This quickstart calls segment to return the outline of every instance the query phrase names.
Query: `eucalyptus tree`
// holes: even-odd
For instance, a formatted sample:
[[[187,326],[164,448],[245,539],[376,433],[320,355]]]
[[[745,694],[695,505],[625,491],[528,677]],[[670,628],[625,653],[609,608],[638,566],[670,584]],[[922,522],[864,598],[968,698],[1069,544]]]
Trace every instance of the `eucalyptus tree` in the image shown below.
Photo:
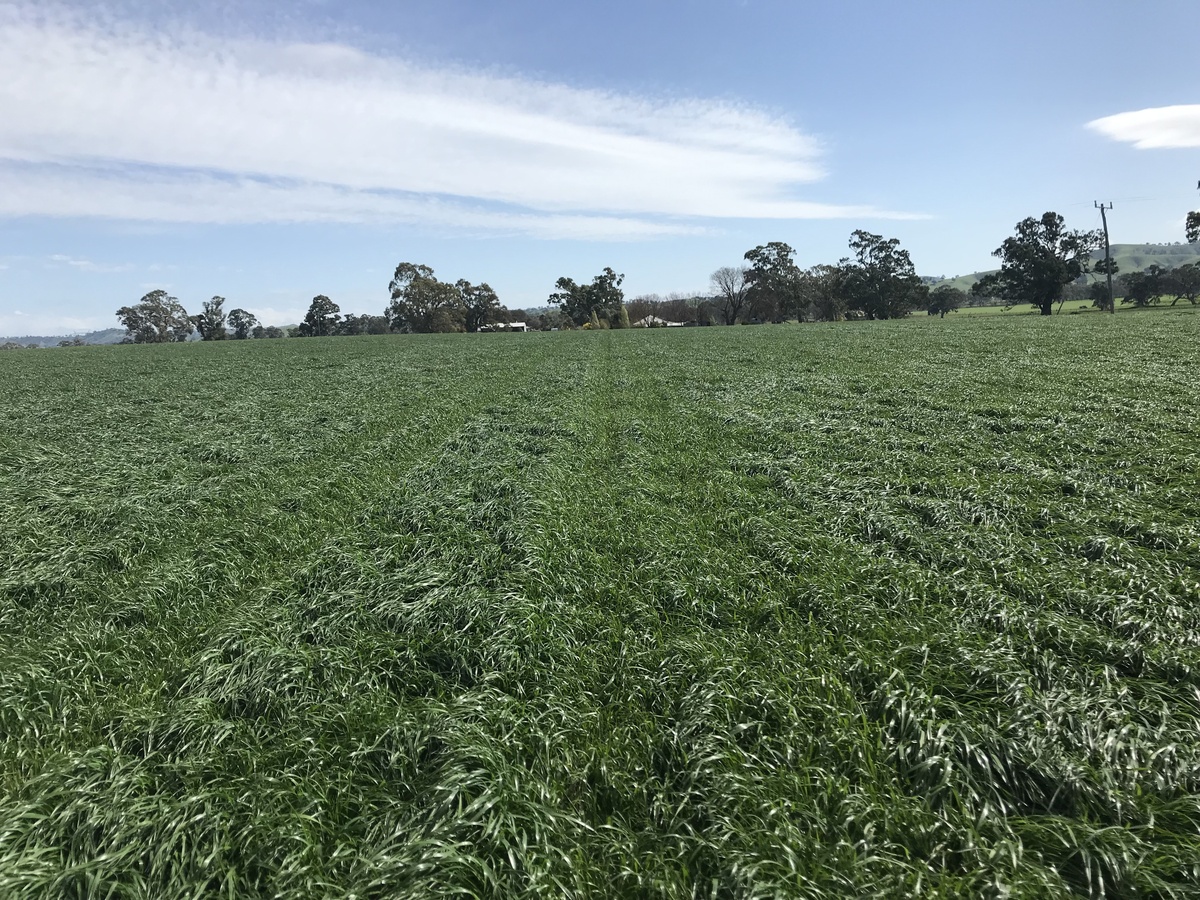
[[[898,239],[889,239],[860,229],[853,232],[850,243],[855,259],[842,261],[843,277],[842,283],[849,308],[859,310],[869,319],[891,319],[903,317],[924,304],[928,296],[928,287],[917,274],[908,251],[900,248]]]
[[[555,282],[556,291],[549,296],[548,303],[559,307],[577,326],[592,321],[599,323],[601,318],[607,323],[619,323],[624,296],[620,286],[624,279],[624,274],[618,274],[609,267],[605,267],[601,273],[595,276],[590,284],[578,284],[571,278],[561,277]]]
[[[389,286],[391,301],[385,313],[392,330],[403,333],[457,332],[466,329],[466,313],[462,297],[457,286],[436,279],[433,269],[425,265],[403,262],[398,265]]]
[[[137,304],[119,308],[116,314],[127,333],[123,343],[162,343],[186,341],[193,331],[193,322],[179,301],[164,290],[159,289],[146,293]]]
[[[788,244],[776,241],[760,245],[745,253],[744,258],[750,263],[745,276],[749,286],[747,298],[751,309],[758,318],[776,320],[790,316],[797,308],[800,302],[801,286],[800,272],[793,260],[796,251]]]
[[[933,288],[929,293],[927,308],[930,315],[938,315],[943,318],[947,313],[956,311],[964,305],[967,297],[966,292],[949,284],[942,284]]]
[[[1200,297],[1200,263],[1189,263],[1177,267],[1172,271],[1171,276],[1172,285],[1176,298],[1172,305],[1180,299],[1186,299],[1192,305],[1196,305]]]
[[[499,322],[504,310],[495,291],[486,282],[475,286],[465,279],[459,279],[455,284],[462,306],[465,327],[468,332],[478,332],[482,327]]]
[[[336,333],[340,317],[340,307],[324,294],[314,297],[304,319],[297,328],[298,336],[305,337],[328,336]]]
[[[208,341],[225,340],[228,336],[226,325],[227,317],[223,310],[225,298],[216,295],[203,303],[203,312],[191,317],[196,329],[199,333],[202,341]]]
[[[1064,287],[1089,271],[1091,252],[1104,245],[1101,231],[1065,230],[1063,216],[1048,210],[1040,219],[1028,217],[1017,224],[1015,235],[1006,239],[992,254],[1003,261],[1000,270],[985,276],[971,288],[974,296],[994,296],[1010,304],[1029,303],[1038,308],[1043,316],[1052,315],[1054,304],[1061,299]]]
[[[241,340],[248,339],[255,330],[260,327],[257,319],[253,314],[242,308],[234,308],[228,315],[228,323],[234,330],[234,339]]]

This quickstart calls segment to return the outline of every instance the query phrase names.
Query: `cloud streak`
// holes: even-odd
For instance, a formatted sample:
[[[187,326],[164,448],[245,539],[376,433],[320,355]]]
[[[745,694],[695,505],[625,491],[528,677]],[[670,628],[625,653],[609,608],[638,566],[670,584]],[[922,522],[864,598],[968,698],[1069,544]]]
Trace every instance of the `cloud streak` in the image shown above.
[[[1087,127],[1113,140],[1130,143],[1138,149],[1168,149],[1200,147],[1200,104],[1159,107],[1125,112],[1087,122]]]
[[[20,5],[0,6],[0,188],[16,195],[0,201],[5,215],[91,215],[187,222],[416,221],[446,228],[511,231],[545,237],[631,238],[694,231],[704,219],[910,217],[873,208],[805,202],[796,192],[824,175],[821,145],[786,121],[745,105],[721,100],[644,98],[459,69],[421,67],[342,45],[218,39],[189,29],[169,34],[130,24],[104,24],[77,13]]]
[[[77,271],[92,273],[121,273],[130,271],[134,269],[133,264],[120,264],[98,263],[89,260],[73,258],[63,254],[53,254],[48,258],[51,263],[57,265],[64,265]]]

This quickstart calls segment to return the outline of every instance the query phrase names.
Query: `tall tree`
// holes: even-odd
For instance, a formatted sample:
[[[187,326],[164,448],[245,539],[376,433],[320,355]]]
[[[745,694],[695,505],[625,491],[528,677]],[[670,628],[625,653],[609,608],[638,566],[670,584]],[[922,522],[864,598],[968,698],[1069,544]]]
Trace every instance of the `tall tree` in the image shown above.
[[[841,321],[847,312],[846,267],[838,265],[817,265],[801,271],[799,277],[800,302],[805,307],[801,312],[817,321]]]
[[[304,319],[297,328],[299,336],[306,337],[328,336],[336,333],[337,328],[340,318],[340,307],[324,294],[314,297]]]
[[[137,304],[119,308],[116,314],[127,332],[124,343],[160,343],[185,341],[193,331],[193,322],[179,301],[164,290],[149,291]]]
[[[462,305],[466,330],[470,332],[477,332],[481,327],[499,322],[505,312],[494,290],[486,283],[475,285],[461,278],[455,283]]]
[[[253,330],[259,327],[258,319],[249,312],[241,308],[234,308],[228,315],[228,323],[234,330],[234,339],[243,340],[249,338]]]
[[[389,286],[391,301],[386,311],[386,315],[393,330],[403,333],[437,333],[464,331],[466,315],[460,291],[453,285],[439,281],[430,267],[406,262],[398,265]]]
[[[854,230],[849,245],[855,255],[855,261],[843,260],[843,284],[849,308],[860,310],[869,319],[892,319],[906,316],[913,310],[923,305],[928,295],[928,287],[916,273],[908,251],[900,249],[898,239],[887,239],[863,230]]]
[[[1006,239],[992,254],[1002,260],[1001,270],[983,277],[972,288],[972,295],[997,297],[1010,304],[1029,303],[1038,308],[1043,316],[1051,315],[1065,287],[1089,270],[1091,252],[1103,245],[1103,237],[1100,231],[1065,230],[1063,216],[1049,210],[1039,219],[1028,217],[1017,224],[1015,235]]]
[[[725,325],[734,325],[746,304],[750,288],[747,278],[749,270],[745,267],[723,266],[711,274],[711,283],[719,299],[721,316]]]
[[[548,302],[557,306],[577,325],[582,325],[594,318],[598,324],[602,318],[605,325],[619,318],[624,295],[620,287],[625,275],[616,273],[607,266],[601,273],[593,278],[591,284],[581,285],[566,277],[559,278],[556,282],[556,291],[549,296]]]
[[[198,315],[191,317],[196,329],[199,333],[202,341],[225,340],[228,336],[226,328],[226,315],[223,310],[225,298],[215,295],[212,299],[203,303],[203,312]]]
[[[757,318],[775,320],[786,318],[795,312],[800,302],[801,288],[800,272],[793,260],[796,251],[784,242],[771,242],[765,245],[760,245],[745,253],[744,258],[751,264],[746,271],[745,278],[749,285],[747,299]]]

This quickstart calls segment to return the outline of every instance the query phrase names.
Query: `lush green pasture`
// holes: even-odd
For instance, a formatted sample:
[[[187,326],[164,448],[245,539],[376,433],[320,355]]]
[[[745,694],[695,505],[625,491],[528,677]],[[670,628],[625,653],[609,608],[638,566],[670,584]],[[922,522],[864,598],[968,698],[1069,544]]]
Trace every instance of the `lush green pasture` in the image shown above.
[[[1200,316],[1164,313],[1152,316],[975,317],[815,326],[510,335],[349,338],[76,349],[0,355],[0,897],[500,897],[1195,896],[1200,879]]]

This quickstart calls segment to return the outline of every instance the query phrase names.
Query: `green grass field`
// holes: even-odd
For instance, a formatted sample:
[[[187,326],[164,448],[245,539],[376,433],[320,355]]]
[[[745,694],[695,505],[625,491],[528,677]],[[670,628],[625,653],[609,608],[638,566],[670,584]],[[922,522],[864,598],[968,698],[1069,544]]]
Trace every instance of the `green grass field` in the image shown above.
[[[0,800],[0,896],[17,898],[354,897],[1185,897],[1200,891],[1200,315],[1166,312],[1150,316],[973,317],[794,327],[321,339],[72,349],[0,355]]]

